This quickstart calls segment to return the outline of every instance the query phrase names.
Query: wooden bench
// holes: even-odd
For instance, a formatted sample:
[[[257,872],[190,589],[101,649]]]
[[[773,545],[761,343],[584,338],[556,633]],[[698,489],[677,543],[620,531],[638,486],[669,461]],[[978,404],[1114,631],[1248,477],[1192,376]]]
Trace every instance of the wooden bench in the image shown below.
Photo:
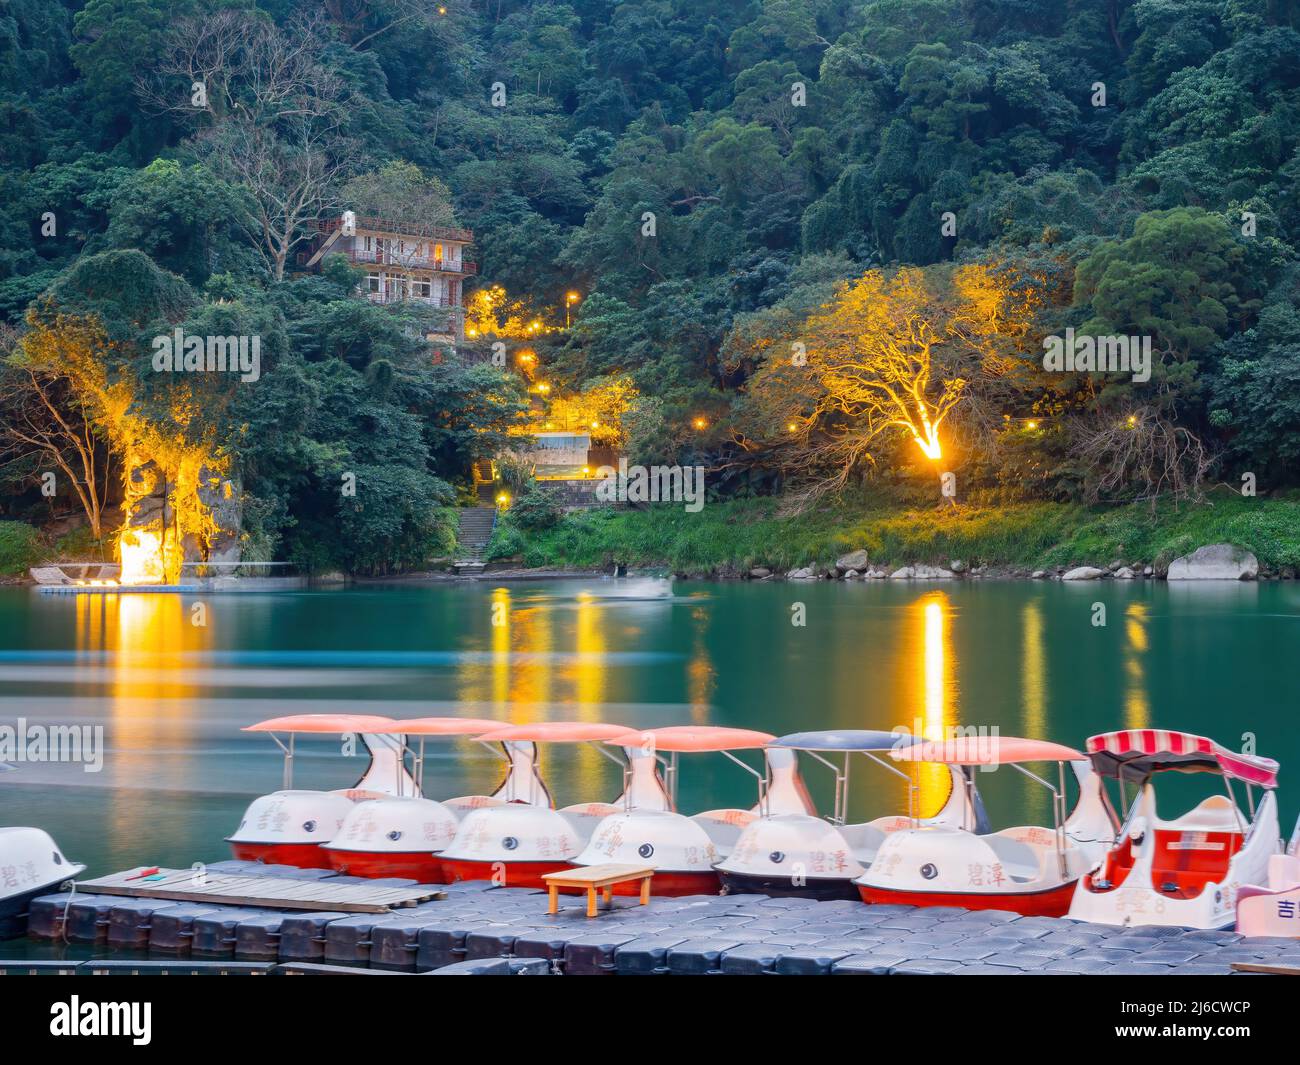
[[[651,882],[654,871],[654,867],[620,863],[608,863],[565,870],[544,874],[542,878],[549,889],[549,915],[558,913],[558,891],[561,887],[585,889],[587,893],[587,918],[598,916],[597,889],[601,891],[607,909],[612,905],[612,888],[617,884],[640,881],[640,903],[645,906],[649,904]]]

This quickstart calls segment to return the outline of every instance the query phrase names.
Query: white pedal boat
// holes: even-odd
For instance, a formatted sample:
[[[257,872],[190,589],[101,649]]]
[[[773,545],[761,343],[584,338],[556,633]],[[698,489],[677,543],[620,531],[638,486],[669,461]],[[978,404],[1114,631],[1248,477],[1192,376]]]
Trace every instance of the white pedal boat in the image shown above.
[[[85,865],[69,861],[48,833],[35,827],[0,827],[0,940],[16,937],[25,931],[29,905],[34,897],[52,892],[66,881],[73,879],[85,870]]]
[[[901,830],[886,836],[869,868],[855,881],[865,902],[1007,910],[1031,916],[1062,916],[1067,912],[1078,881],[1096,866],[1114,839],[1116,819],[1097,775],[1082,752],[1054,743],[1029,739],[971,736],[940,743],[929,742],[891,752],[891,757],[901,762],[933,762],[973,768],[981,766],[1009,767],[1044,786],[1052,795],[1053,827],[1023,826],[979,834],[974,826],[935,825]],[[1077,804],[1067,818],[1065,763],[1073,769],[1079,792]],[[1058,781],[1055,785],[1029,771],[1022,763],[1055,763]]]
[[[441,883],[444,875],[437,854],[452,842],[462,816],[472,809],[515,801],[550,801],[536,773],[536,747],[530,743],[501,745],[510,765],[504,782],[489,795],[464,796],[439,802],[424,796],[425,742],[432,737],[450,740],[477,736],[500,726],[500,722],[475,718],[436,717],[396,720],[389,731],[410,741],[418,739],[418,748],[413,751],[414,794],[369,799],[353,805],[333,838],[324,847],[331,867],[340,873],[371,878],[396,877],[414,879],[422,883]]]
[[[766,785],[769,777],[737,757],[733,751],[765,749],[776,737],[752,730],[710,726],[672,726],[645,730],[620,742],[633,744],[642,756],[663,761],[669,802],[664,809],[633,808],[613,813],[600,822],[586,847],[572,860],[575,866],[591,866],[611,862],[653,865],[656,871],[650,887],[653,895],[670,896],[717,893],[721,886],[715,864],[733,848],[746,828],[759,817],[762,807],[774,813],[811,813],[812,805],[798,777],[792,751],[779,751],[777,767],[768,771],[777,782],[768,795]],[[757,778],[760,804],[750,809],[714,809],[689,817],[675,811],[680,753],[720,753]],[[616,886],[614,894],[631,893],[638,888],[631,884]]]
[[[1086,746],[1097,772],[1139,789],[1115,843],[1098,872],[1083,878],[1069,908],[1070,917],[1113,925],[1168,925],[1210,929],[1226,927],[1233,922],[1242,888],[1268,882],[1270,859],[1282,852],[1275,793],[1278,764],[1269,758],[1237,754],[1202,736],[1161,730],[1125,730],[1089,737]],[[1158,816],[1153,777],[1167,771],[1204,774],[1221,779],[1225,794],[1208,797],[1182,816],[1166,821]],[[1243,783],[1251,815],[1248,819],[1237,806],[1232,781]],[[1256,805],[1255,787],[1263,790]]]
[[[530,799],[535,800],[545,794],[545,803],[520,799],[468,811],[462,819],[453,840],[438,856],[445,881],[490,880],[507,887],[544,887],[543,874],[569,868],[572,859],[582,850],[596,825],[609,814],[631,807],[667,808],[667,798],[655,772],[654,761],[620,741],[639,734],[624,726],[587,722],[546,722],[495,729],[476,738],[485,743],[588,743],[621,766],[624,776],[624,791],[614,803],[591,802],[555,809],[539,775],[535,780],[541,791]],[[605,749],[603,743],[625,747],[626,763]]]
[[[335,836],[357,799],[383,795],[414,794],[416,785],[404,767],[404,748],[400,737],[386,732],[394,723],[391,718],[356,714],[304,714],[274,718],[245,727],[242,731],[269,733],[284,754],[282,789],[254,800],[246,810],[235,832],[227,838],[235,858],[310,868],[330,868],[329,856],[322,847]],[[299,735],[322,737],[332,735],[344,742],[357,735],[370,755],[365,770],[352,787],[335,791],[295,790],[292,786],[296,741]],[[280,740],[278,733],[288,734],[287,742]]]
[[[773,813],[756,818],[744,829],[731,851],[716,866],[725,893],[751,892],[784,897],[794,896],[821,899],[860,899],[855,879],[865,872],[887,835],[901,829],[934,824],[959,826],[984,820],[977,790],[966,787],[961,768],[950,765],[951,787],[944,805],[932,818],[914,819],[916,786],[909,775],[879,755],[921,741],[909,734],[867,730],[833,730],[795,733],[772,741],[766,752],[774,783],[768,790],[772,794],[781,757],[793,758],[798,750],[829,767],[835,774],[834,809],[828,821],[811,812]],[[864,823],[846,824],[851,755],[857,754],[908,782],[909,806],[908,816],[884,816]],[[841,754],[842,762],[837,766],[825,756]]]

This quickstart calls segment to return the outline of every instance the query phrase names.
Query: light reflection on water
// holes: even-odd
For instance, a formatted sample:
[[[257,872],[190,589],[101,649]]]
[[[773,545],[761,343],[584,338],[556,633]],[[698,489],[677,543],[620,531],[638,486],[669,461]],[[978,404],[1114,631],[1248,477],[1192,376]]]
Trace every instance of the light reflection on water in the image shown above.
[[[909,582],[679,585],[670,601],[604,598],[607,581],[535,585],[407,585],[315,593],[208,596],[206,626],[191,625],[194,598],[170,595],[37,596],[28,589],[0,589],[0,722],[103,724],[108,751],[103,773],[85,775],[77,765],[26,765],[0,775],[0,823],[35,823],[52,830],[66,850],[100,871],[145,862],[181,863],[224,856],[222,839],[249,798],[279,785],[278,751],[262,737],[239,732],[241,726],[282,713],[348,710],[400,717],[454,713],[517,722],[551,719],[607,720],[643,727],[694,722],[758,728],[775,733],[828,727],[907,728],[935,738],[960,724],[1078,745],[1092,732],[1149,725],[1206,733],[1233,747],[1249,729],[1262,752],[1282,761],[1284,828],[1294,815],[1287,765],[1300,775],[1300,741],[1290,723],[1300,684],[1288,664],[1300,627],[1300,591],[1290,584],[1187,586],[1115,581],[1081,588],[1053,583]],[[560,804],[613,797],[618,772],[597,752],[581,745],[542,750],[542,766]],[[431,743],[426,778],[434,797],[487,790],[499,779],[499,762],[476,744]],[[751,779],[715,755],[683,758],[680,801],[687,811],[753,802]],[[982,773],[976,778],[996,823],[1041,823],[1050,817],[1046,791],[1017,775]],[[904,782],[861,762],[852,779],[851,818],[866,818],[907,808]],[[360,773],[333,741],[299,747],[298,787],[345,787]],[[947,773],[936,766],[912,767],[926,813],[946,797]],[[805,760],[808,784],[823,809],[830,805],[830,775]],[[1106,604],[1110,625],[1092,625],[1094,602]],[[790,606],[805,603],[807,625],[791,626]]]

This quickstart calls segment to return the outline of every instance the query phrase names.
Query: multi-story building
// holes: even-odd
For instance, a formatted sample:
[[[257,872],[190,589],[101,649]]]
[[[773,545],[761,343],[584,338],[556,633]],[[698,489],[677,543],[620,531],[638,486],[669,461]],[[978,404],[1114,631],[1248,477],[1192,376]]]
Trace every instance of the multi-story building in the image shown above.
[[[464,340],[464,279],[477,273],[477,265],[465,256],[473,240],[472,230],[397,220],[357,216],[350,212],[319,224],[320,235],[303,263],[307,269],[317,269],[325,254],[344,253],[351,263],[367,269],[361,292],[373,302],[388,303],[409,300],[447,309],[449,334],[458,340]]]

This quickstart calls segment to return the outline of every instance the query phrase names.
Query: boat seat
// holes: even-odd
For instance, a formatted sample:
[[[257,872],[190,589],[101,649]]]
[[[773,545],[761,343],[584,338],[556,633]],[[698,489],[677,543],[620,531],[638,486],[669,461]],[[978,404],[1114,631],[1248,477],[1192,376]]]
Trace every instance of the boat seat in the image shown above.
[[[1007,875],[1016,881],[1027,882],[1039,879],[1040,875],[1039,855],[1035,847],[1025,842],[1002,833],[993,833],[979,838],[993,850]]]
[[[694,815],[691,819],[701,826],[714,844],[720,856],[725,858],[731,852],[744,829],[759,817],[751,811],[738,809],[717,809]]]
[[[1207,798],[1187,813],[1171,821],[1160,822],[1157,827],[1164,830],[1218,832],[1242,832],[1249,823],[1227,796],[1216,795]]]

